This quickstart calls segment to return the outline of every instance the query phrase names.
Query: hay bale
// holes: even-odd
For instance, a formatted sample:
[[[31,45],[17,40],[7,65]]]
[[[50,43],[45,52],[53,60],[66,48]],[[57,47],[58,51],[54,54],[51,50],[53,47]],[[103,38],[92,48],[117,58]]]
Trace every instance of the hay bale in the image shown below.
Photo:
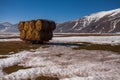
[[[49,34],[47,33],[43,34],[46,35],[44,37],[44,41],[48,41],[49,39]]]
[[[53,31],[56,27],[56,26],[55,22],[51,21],[49,21],[45,20],[43,23],[43,27],[46,27],[44,28],[45,30],[46,31]]]
[[[56,26],[55,22],[51,22],[51,27],[52,31],[55,30]]]
[[[24,22],[19,22],[18,27],[19,31],[23,30],[24,28]]]
[[[32,31],[28,31],[27,30],[25,39],[27,40],[31,40]]]
[[[42,29],[43,31],[47,31],[50,30],[49,23],[50,22],[46,20],[42,20]]]
[[[39,41],[40,40],[40,36],[41,36],[39,31],[35,30],[32,31],[31,40],[35,41],[35,40]]]
[[[41,19],[37,20],[35,24],[36,26],[36,30],[41,31],[42,30],[43,31],[47,31],[51,30],[50,21],[44,20],[39,20]]]
[[[53,34],[54,33],[50,32],[49,35],[48,39],[51,40],[52,40]]]
[[[42,29],[42,21],[41,20],[37,20],[35,24],[35,28],[38,32],[39,31]]]
[[[24,24],[24,30],[27,31],[29,27],[29,21],[26,21]]]
[[[53,35],[52,32],[53,31],[50,31],[46,32],[42,32],[41,35],[41,39],[45,41],[47,41],[51,40]]]
[[[51,40],[53,36],[53,33],[50,31],[46,33],[48,34],[46,35],[48,40]]]
[[[29,30],[31,31],[35,29],[35,20],[34,22],[33,20],[29,22]]]
[[[20,38],[24,40],[26,36],[26,34],[25,30],[21,30],[20,33]]]
[[[38,32],[40,33],[40,40],[44,40],[45,38],[45,32],[43,31]]]

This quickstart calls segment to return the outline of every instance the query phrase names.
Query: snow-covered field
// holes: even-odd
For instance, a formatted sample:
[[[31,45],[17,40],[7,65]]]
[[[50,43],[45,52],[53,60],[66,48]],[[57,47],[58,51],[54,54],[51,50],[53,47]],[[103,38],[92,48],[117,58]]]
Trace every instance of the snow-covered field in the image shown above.
[[[120,78],[120,55],[116,53],[112,52],[104,51],[91,50],[93,51],[85,50],[74,50],[70,48],[72,47],[58,46],[51,46],[48,48],[41,48],[37,49],[34,51],[23,51],[15,54],[9,55],[8,54],[8,58],[0,59],[0,79],[3,80],[23,80],[30,78],[33,80],[37,77],[41,75],[42,76],[46,76],[57,77],[61,80],[119,80]],[[31,67],[33,68],[23,69],[19,70],[10,74],[6,74],[1,70],[6,67],[11,66],[13,65],[19,65],[27,67]]]
[[[53,45],[48,45],[50,46],[46,48],[42,48],[42,47],[35,50],[26,51],[22,51],[15,54],[4,55],[0,55],[2,57],[7,56],[7,58],[1,58],[0,61],[0,80],[26,80],[28,79],[35,80],[36,77],[43,76],[57,77],[61,80],[120,80],[120,54],[113,52],[109,51],[97,50],[76,50],[72,49],[74,46],[73,47]],[[54,37],[50,42],[54,43],[58,43],[77,42],[87,42],[101,44],[115,44],[119,45],[120,43],[120,36],[81,36],[83,37],[77,36],[73,36],[75,37]],[[26,69],[21,69],[17,71],[10,74],[5,73],[3,70],[5,67],[9,67],[14,65],[18,65],[26,67],[29,67]],[[0,39],[0,41],[12,41],[17,40],[15,41],[21,40],[18,38],[14,38],[10,39]]]
[[[54,37],[52,41],[50,42],[87,42],[99,44],[120,44],[120,36],[81,36],[83,37],[79,36],[75,36],[73,37]]]
[[[69,42],[86,42],[98,44],[116,44],[114,45],[118,44],[119,46],[120,42],[120,36],[116,35],[118,36],[76,36],[62,37],[53,37],[53,39],[49,42],[54,42],[52,43],[57,42],[57,43],[60,42],[64,43]],[[5,41],[21,41],[19,38],[14,38],[15,35],[16,36],[18,37],[18,34],[14,34],[12,35],[0,35],[0,38],[3,38],[5,39],[1,39],[0,40],[0,42]],[[13,37],[13,38],[9,38],[9,40],[7,37]],[[6,40],[5,37],[7,38]]]

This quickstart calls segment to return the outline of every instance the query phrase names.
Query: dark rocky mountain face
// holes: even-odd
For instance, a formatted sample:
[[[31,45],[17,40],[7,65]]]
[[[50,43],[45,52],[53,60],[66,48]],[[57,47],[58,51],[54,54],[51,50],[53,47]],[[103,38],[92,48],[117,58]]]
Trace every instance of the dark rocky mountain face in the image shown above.
[[[57,30],[56,28],[55,32],[70,33],[115,33],[120,32],[120,9],[114,9],[116,10],[105,11],[89,15],[90,16],[86,16],[82,18],[81,18],[71,21],[66,22],[59,24],[57,24]]]

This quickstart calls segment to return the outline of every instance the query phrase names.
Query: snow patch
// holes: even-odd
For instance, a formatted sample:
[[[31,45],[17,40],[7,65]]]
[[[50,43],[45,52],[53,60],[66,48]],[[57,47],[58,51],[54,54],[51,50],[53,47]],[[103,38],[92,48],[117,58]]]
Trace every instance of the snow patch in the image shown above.
[[[111,29],[107,32],[112,32],[116,27],[116,26],[118,22],[119,24],[120,20],[114,20],[116,21],[112,21],[111,24]]]
[[[69,78],[59,79],[62,80],[92,80],[94,78],[92,77],[71,77],[73,78]]]
[[[88,42],[98,44],[120,44],[120,36],[76,36],[72,37],[55,37],[50,41],[54,43],[55,42]]]
[[[6,55],[10,57],[5,59],[0,59],[0,68],[2,68],[6,67],[11,66],[20,62],[24,60],[25,58],[29,53],[29,52],[24,51],[17,54],[9,55]]]
[[[10,39],[0,39],[0,42],[12,41],[21,41],[21,39],[19,38],[12,38]]]
[[[72,28],[73,30],[78,24],[78,20]]]

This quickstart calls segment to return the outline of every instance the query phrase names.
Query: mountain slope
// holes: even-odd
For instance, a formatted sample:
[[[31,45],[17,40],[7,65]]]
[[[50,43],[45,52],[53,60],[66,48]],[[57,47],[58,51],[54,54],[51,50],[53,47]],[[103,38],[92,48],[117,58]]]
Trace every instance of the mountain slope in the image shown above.
[[[17,25],[18,24],[14,24],[14,25],[8,22],[3,22],[5,23],[0,23],[0,33],[17,33],[18,32]]]
[[[113,33],[120,32],[120,8],[118,9],[108,11],[104,11],[89,15],[90,16],[85,16],[81,18],[75,20],[62,23],[57,25],[57,30],[56,28],[55,32],[74,32],[72,33],[76,32],[80,33],[78,32],[85,33]]]

